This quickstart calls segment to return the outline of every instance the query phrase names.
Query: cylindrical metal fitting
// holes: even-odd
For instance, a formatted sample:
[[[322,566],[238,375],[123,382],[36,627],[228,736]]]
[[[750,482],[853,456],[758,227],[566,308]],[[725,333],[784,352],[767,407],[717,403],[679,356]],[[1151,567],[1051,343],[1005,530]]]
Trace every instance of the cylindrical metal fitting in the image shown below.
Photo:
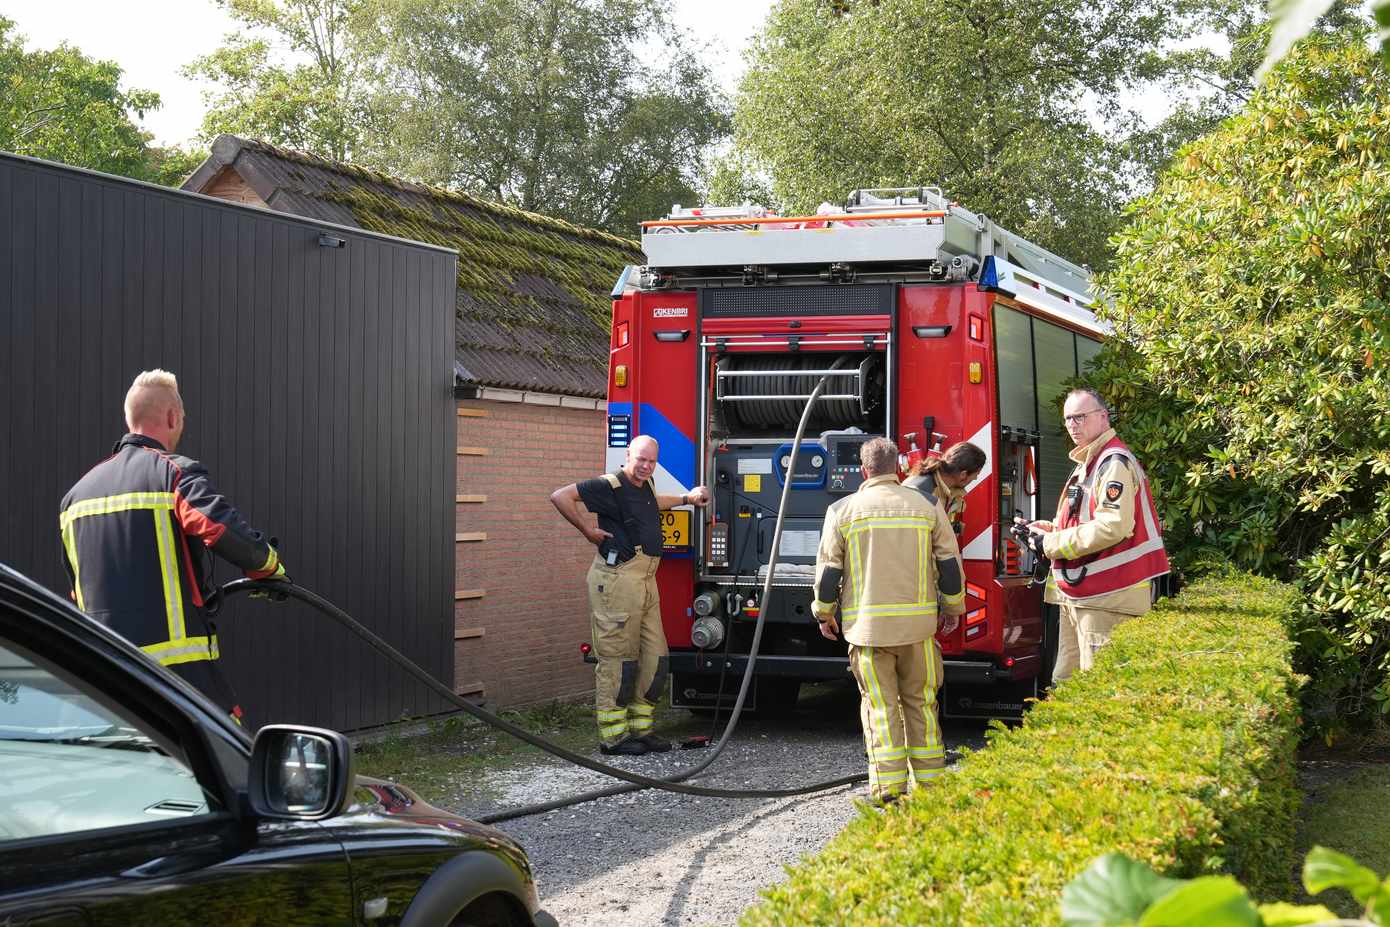
[[[691,638],[693,646],[699,649],[709,649],[719,646],[724,636],[724,628],[722,622],[717,618],[709,616],[698,618],[692,627]]]
[[[694,613],[698,616],[703,617],[717,614],[720,607],[720,598],[717,592],[705,591],[695,597],[692,606]]]

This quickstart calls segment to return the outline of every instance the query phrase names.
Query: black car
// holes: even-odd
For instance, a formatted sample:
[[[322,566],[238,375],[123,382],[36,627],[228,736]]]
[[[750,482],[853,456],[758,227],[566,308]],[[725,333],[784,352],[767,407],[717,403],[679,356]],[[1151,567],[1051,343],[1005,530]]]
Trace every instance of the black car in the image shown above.
[[[201,694],[69,604],[0,563],[0,925],[198,924],[225,927],[254,924],[471,925],[478,927],[551,927],[555,920],[540,909],[525,850],[500,832],[431,807],[401,785],[353,776],[351,747],[341,733],[279,724],[261,728],[253,741]]]

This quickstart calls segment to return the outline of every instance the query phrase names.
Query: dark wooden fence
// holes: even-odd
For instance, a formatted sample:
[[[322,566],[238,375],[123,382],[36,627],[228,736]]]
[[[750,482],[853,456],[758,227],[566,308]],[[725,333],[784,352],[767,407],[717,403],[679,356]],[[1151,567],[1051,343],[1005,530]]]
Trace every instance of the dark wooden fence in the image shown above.
[[[0,153],[0,560],[66,594],[56,516],[62,495],[123,434],[123,395],[136,372],[159,366],[177,373],[189,420],[179,451],[203,460],[217,484],[255,526],[277,537],[291,577],[346,609],[448,685],[453,681],[454,469],[453,363],[456,254],[441,249]],[[254,721],[291,720],[352,730],[443,709],[442,701],[324,617],[300,605],[251,602],[242,597],[218,619],[226,670]],[[223,562],[220,581],[239,574]]]

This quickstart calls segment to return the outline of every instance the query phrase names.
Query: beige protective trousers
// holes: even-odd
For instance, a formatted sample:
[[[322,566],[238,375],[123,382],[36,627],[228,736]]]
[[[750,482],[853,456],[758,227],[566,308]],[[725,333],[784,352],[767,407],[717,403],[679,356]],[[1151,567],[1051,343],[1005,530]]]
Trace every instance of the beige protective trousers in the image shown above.
[[[661,618],[655,574],[661,559],[638,552],[631,560],[611,567],[596,557],[587,575],[593,651],[597,660],[595,694],[596,711],[600,740],[611,747],[629,737],[639,737],[651,731],[654,705],[660,697],[668,672],[668,651]]]
[[[1053,673],[1053,686],[1057,685],[1078,671],[1087,671],[1092,667],[1097,652],[1108,642],[1115,627],[1136,616],[1106,609],[1089,607],[1064,598],[1059,604],[1059,634],[1057,655]]]
[[[849,645],[849,664],[861,694],[861,717],[869,763],[871,795],[875,800],[906,792],[910,783],[925,784],[942,773],[944,766],[944,749],[937,712],[937,694],[942,678],[942,656],[935,638],[920,642],[895,646],[875,647]]]

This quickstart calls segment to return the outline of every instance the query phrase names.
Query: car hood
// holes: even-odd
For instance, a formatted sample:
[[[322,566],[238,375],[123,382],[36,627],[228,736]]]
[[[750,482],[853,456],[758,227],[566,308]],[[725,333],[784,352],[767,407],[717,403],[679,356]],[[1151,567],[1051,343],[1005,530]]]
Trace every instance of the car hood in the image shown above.
[[[431,829],[443,842],[454,844],[484,844],[507,855],[528,872],[530,868],[523,848],[509,836],[501,831],[429,804],[410,788],[398,783],[358,774],[351,805],[333,821],[356,825],[387,827],[403,823]]]

